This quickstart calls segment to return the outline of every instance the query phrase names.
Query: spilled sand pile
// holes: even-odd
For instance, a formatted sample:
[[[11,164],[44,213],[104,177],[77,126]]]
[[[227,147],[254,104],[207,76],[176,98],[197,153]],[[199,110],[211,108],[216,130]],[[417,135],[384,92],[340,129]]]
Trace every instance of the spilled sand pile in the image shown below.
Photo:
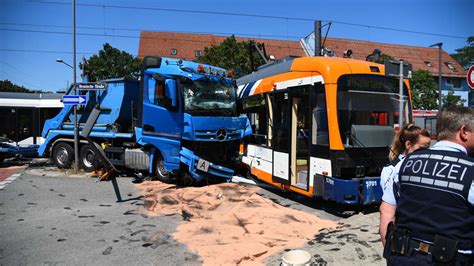
[[[178,241],[187,245],[189,249],[201,256],[205,265],[263,264],[263,259],[287,248],[298,248],[308,241],[314,238],[318,231],[324,228],[335,228],[337,224],[332,221],[323,220],[307,213],[278,205],[268,199],[256,194],[259,189],[255,187],[248,187],[233,183],[221,184],[202,187],[196,187],[176,188],[176,186],[155,181],[143,183],[137,186],[143,191],[147,215],[169,215],[180,214],[186,222],[178,226],[173,236]]]

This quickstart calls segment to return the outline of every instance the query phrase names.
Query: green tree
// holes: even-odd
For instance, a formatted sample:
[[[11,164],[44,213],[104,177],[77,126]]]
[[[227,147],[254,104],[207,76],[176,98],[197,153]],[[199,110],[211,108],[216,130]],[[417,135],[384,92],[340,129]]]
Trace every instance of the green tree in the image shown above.
[[[443,107],[450,107],[463,106],[466,100],[461,98],[461,96],[456,96],[453,91],[449,91],[448,94],[449,95],[444,95],[442,96],[443,100]]]
[[[428,71],[422,70],[417,70],[412,73],[412,78],[410,82],[412,91],[411,92],[413,105],[413,109],[432,110],[438,108],[438,101],[437,103],[438,95],[438,86],[433,77]]]
[[[0,91],[3,92],[12,92],[31,93],[40,93],[43,91],[39,90],[31,90],[26,88],[22,86],[19,86],[15,84],[8,80],[0,80]]]
[[[474,36],[470,36],[467,40],[468,45],[462,48],[456,49],[457,53],[453,54],[450,55],[454,58],[455,58],[458,63],[464,67],[468,66],[474,62]]]
[[[80,63],[80,69],[85,68],[84,72],[89,75],[89,81],[96,81],[113,78],[137,79],[138,77],[141,66],[141,60],[126,52],[113,47],[109,44],[105,43],[102,50],[99,51],[98,55],[94,55],[84,62]]]
[[[250,50],[254,60],[254,66],[258,66],[264,63],[257,52],[253,49],[249,49],[251,44],[249,41],[243,42],[238,42],[233,35],[224,40],[223,42],[217,45],[212,45],[210,48],[206,47],[202,56],[197,59],[196,61],[221,67],[227,69],[233,69],[235,74],[235,78],[237,78],[250,73],[253,71],[251,64]]]

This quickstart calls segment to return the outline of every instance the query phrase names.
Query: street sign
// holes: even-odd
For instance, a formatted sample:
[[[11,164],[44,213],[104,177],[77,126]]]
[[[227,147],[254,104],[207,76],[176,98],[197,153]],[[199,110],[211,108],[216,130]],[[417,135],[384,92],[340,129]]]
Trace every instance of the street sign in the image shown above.
[[[86,105],[87,103],[87,96],[85,95],[65,95],[62,97],[62,101],[64,105]]]
[[[384,62],[385,68],[385,74],[386,76],[390,76],[399,77],[400,75],[400,61],[397,61],[387,60]],[[404,62],[403,65],[403,77],[406,78],[411,78],[412,70],[412,64],[411,64]]]
[[[92,83],[78,83],[76,84],[76,88],[79,90],[103,90],[107,89],[107,84],[105,83],[96,83],[90,82]]]
[[[474,89],[474,65],[471,65],[467,73],[467,82],[470,88],[473,89]]]

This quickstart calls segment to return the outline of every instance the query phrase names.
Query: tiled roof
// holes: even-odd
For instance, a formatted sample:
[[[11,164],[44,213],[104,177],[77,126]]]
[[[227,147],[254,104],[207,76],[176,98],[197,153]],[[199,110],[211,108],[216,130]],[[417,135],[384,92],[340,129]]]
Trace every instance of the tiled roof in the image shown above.
[[[422,69],[427,71],[436,76],[438,75],[438,63],[439,49],[437,48],[388,44],[346,39],[331,38],[327,38],[325,45],[332,48],[336,52],[337,56],[342,56],[344,51],[349,49],[353,51],[353,58],[363,60],[376,49],[381,50],[383,54],[389,55],[398,60],[402,59],[412,64],[414,70],[418,70]],[[460,64],[446,52],[442,49],[442,76],[466,77],[466,72]],[[448,62],[452,65],[453,69],[450,69],[447,65]]]
[[[438,72],[438,48],[421,47],[379,43],[364,41],[334,38],[327,38],[324,45],[333,49],[336,53],[336,55],[342,57],[344,51],[349,49],[353,51],[353,58],[358,59],[365,60],[366,56],[372,53],[376,48],[398,60],[402,59],[412,64],[414,70],[424,69],[437,76]],[[166,32],[151,32],[145,31],[141,33],[138,56],[142,57],[149,55],[176,57],[191,60],[196,59],[196,50],[203,51],[205,47],[209,47],[220,43],[228,36],[220,36],[208,34],[197,34]],[[285,57],[290,55],[295,56],[305,56],[303,49],[298,41],[281,40],[254,38],[246,38],[236,37],[237,41],[242,41],[252,39],[260,43],[264,43],[268,55],[274,55],[276,59]],[[447,53],[443,49],[442,54],[442,76],[465,77],[466,71]],[[176,49],[177,55],[171,55],[171,49]],[[451,64],[452,70],[448,67],[447,63]]]

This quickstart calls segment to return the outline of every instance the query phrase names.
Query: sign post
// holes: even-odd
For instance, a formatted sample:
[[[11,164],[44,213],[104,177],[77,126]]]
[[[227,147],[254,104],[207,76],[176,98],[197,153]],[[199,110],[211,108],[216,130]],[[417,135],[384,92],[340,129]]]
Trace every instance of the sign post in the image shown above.
[[[474,65],[471,65],[467,73],[466,79],[467,77],[467,82],[470,88],[473,89],[474,89]]]
[[[394,61],[388,60],[384,62],[385,68],[385,76],[399,77],[399,119],[398,117],[399,128],[401,128],[404,122],[403,119],[404,95],[403,96],[404,81],[405,78],[410,79],[412,74],[412,65],[404,62],[401,58],[400,61]]]

